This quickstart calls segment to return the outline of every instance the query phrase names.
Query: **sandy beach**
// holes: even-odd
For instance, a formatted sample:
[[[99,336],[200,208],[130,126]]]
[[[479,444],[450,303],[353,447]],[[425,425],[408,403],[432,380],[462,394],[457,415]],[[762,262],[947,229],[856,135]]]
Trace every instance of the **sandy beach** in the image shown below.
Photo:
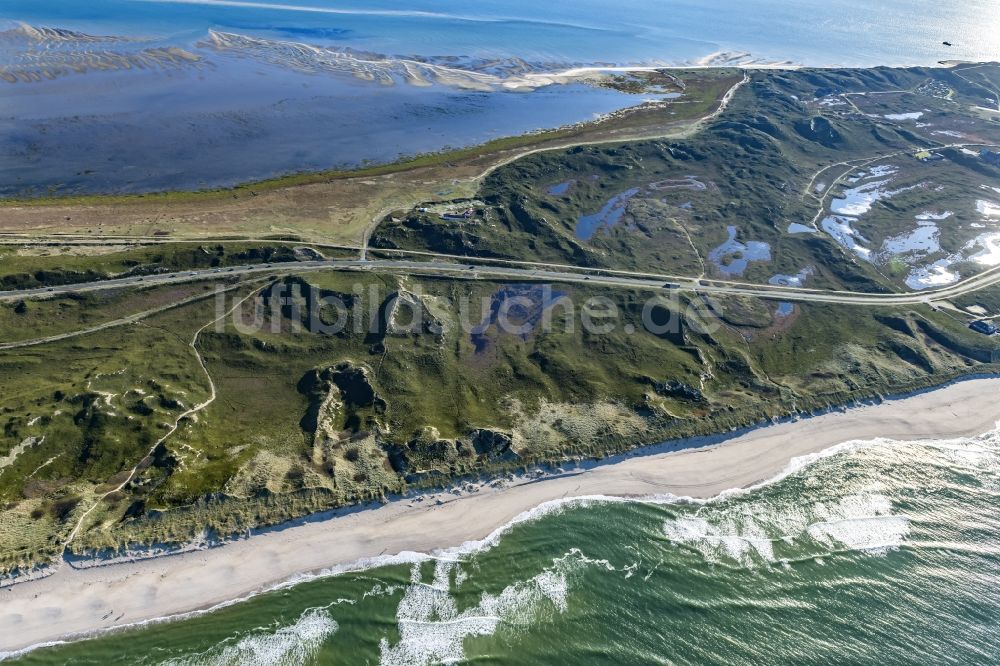
[[[303,574],[316,573],[369,559],[409,552],[428,553],[485,538],[520,515],[544,503],[577,496],[604,495],[641,497],[667,494],[706,498],[728,489],[750,486],[776,476],[794,459],[851,440],[949,438],[979,434],[993,429],[1000,418],[1000,378],[977,378],[902,398],[752,430],[706,446],[666,445],[547,477],[479,486],[473,492],[446,492],[403,499],[365,510],[335,514],[326,519],[303,521],[218,547],[140,561],[79,569],[64,564],[51,576],[0,589],[0,654],[110,628],[206,609],[265,590]]]

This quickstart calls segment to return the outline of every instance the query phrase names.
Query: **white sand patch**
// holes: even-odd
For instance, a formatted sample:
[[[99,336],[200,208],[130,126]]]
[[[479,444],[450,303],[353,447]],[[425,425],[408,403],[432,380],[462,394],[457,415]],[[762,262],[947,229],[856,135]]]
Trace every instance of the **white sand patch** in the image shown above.
[[[0,472],[7,467],[13,464],[17,459],[21,455],[30,448],[44,441],[44,436],[40,439],[33,437],[27,437],[18,444],[13,447],[6,455],[0,458]]]
[[[949,285],[959,280],[960,275],[950,268],[952,262],[948,259],[943,259],[925,267],[913,268],[904,283],[911,289],[920,290]]]
[[[976,205],[977,212],[987,217],[1000,217],[1000,204],[984,200],[977,200]]]
[[[946,219],[952,216],[954,212],[946,211],[940,213],[928,211],[925,211],[915,216],[915,219],[919,221],[938,221]]]
[[[840,216],[828,216],[821,223],[822,229],[844,247],[853,252],[859,257],[867,261],[871,261],[871,250],[860,243],[870,243],[867,239],[851,226],[852,218]]]
[[[881,254],[886,258],[892,256],[908,254],[917,254],[926,255],[940,250],[939,237],[939,228],[931,222],[921,225],[909,232],[885,239],[882,246]]]

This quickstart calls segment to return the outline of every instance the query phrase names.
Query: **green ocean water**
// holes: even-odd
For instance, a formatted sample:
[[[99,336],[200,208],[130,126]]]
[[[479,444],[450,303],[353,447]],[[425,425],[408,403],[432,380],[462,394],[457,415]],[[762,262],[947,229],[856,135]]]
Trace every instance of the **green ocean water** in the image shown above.
[[[548,506],[482,544],[300,583],[211,613],[75,643],[35,650],[12,661],[30,664],[420,664],[447,663],[556,664],[996,664],[1000,656],[1000,431],[978,437],[928,442],[880,441],[842,445],[811,459],[796,461],[785,476],[758,487],[701,502],[666,498],[647,502],[594,498]]]

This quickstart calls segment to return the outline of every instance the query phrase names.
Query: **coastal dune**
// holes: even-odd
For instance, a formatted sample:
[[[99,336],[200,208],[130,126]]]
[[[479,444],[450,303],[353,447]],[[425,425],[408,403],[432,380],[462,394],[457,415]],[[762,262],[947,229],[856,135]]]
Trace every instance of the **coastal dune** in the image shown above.
[[[65,563],[51,576],[0,588],[0,654],[95,632],[202,610],[255,594],[300,576],[359,565],[377,558],[409,552],[429,553],[483,539],[542,504],[576,497],[599,495],[642,497],[670,495],[709,498],[729,489],[747,487],[771,479],[786,469],[792,459],[815,453],[844,442],[876,439],[936,439],[975,435],[994,429],[1000,419],[1000,378],[975,378],[914,395],[747,431],[708,445],[686,442],[664,445],[550,476],[481,485],[468,492],[445,492],[404,498],[374,508],[336,513],[320,520],[305,520],[218,547],[145,560],[76,569]]]

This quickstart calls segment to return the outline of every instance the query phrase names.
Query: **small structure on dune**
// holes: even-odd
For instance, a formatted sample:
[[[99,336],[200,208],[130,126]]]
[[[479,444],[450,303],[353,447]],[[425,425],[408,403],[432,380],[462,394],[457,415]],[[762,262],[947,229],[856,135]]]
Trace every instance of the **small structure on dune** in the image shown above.
[[[471,219],[475,213],[475,208],[470,207],[462,211],[457,212],[455,211],[447,211],[441,214],[441,218],[445,220],[455,220],[459,221]]]
[[[984,161],[995,166],[1000,167],[1000,152],[990,150],[985,148],[980,151],[980,158]]]
[[[920,161],[926,163],[939,161],[944,159],[944,156],[938,153],[933,152],[924,150],[925,151],[920,151],[914,154],[914,157]]]

